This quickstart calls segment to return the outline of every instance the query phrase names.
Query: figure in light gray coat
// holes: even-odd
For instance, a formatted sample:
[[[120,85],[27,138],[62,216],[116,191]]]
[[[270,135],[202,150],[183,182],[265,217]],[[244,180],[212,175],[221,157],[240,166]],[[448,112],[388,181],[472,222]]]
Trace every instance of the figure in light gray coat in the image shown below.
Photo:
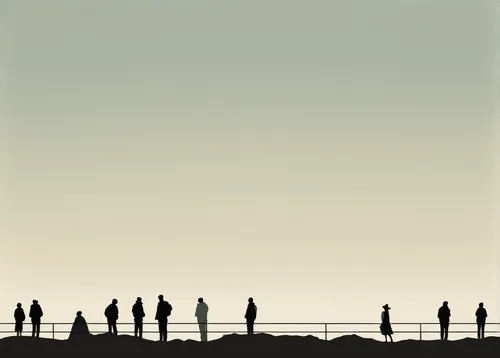
[[[208,310],[209,310],[208,306],[204,301],[202,297],[198,298],[198,303],[196,308],[195,315],[197,318],[198,323],[200,332],[201,341],[203,342],[207,342],[207,321]]]

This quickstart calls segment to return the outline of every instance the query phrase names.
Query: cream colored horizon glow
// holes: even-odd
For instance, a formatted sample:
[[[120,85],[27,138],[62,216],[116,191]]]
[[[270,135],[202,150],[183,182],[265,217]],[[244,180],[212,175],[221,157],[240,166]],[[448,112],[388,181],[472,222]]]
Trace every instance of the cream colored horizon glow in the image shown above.
[[[45,322],[71,322],[79,309],[90,322],[104,322],[103,311],[115,296],[119,301],[121,322],[132,322],[131,309],[137,295],[143,298],[148,323],[153,321],[158,293],[173,304],[172,322],[193,322],[197,298],[203,296],[210,308],[210,322],[242,322],[247,298],[253,296],[259,309],[259,322],[379,322],[382,304],[390,303],[393,322],[434,321],[442,300],[449,300],[453,321],[473,322],[478,302],[484,301],[492,322],[498,317],[496,248],[494,226],[494,115],[492,17],[488,1],[255,1],[246,3],[230,1],[46,1],[0,1],[1,65],[0,71],[2,160],[0,322],[10,322],[18,300],[28,311],[31,300],[37,298],[45,311]]]

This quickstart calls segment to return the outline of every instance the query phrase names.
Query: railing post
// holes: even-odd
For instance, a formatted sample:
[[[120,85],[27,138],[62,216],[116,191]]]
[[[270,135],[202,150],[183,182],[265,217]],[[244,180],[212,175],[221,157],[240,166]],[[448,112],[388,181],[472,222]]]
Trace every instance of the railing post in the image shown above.
[[[422,323],[420,323],[419,326],[419,332],[420,340],[422,340]]]
[[[324,325],[325,341],[329,340],[327,339],[328,337],[328,325],[326,322]]]
[[[55,339],[55,325],[56,324],[52,323],[52,339]]]

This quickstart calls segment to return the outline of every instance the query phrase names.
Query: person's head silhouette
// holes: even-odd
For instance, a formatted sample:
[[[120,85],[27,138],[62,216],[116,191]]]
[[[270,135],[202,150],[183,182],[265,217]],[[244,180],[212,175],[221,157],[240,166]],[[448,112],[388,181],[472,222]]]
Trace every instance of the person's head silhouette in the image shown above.
[[[482,301],[480,304],[479,302],[479,307],[482,308],[483,308],[484,305]]]
[[[137,298],[136,302],[141,303],[142,303],[142,298],[141,297],[137,297]]]
[[[118,301],[115,297],[112,301],[112,304],[116,305],[118,302]]]
[[[201,296],[199,299],[198,297],[198,302],[201,303],[203,302],[203,298]]]
[[[248,300],[249,303],[252,303],[253,302],[253,298],[251,296]]]
[[[35,305],[39,303],[38,302],[35,298],[33,301],[33,305],[34,303]]]
[[[448,306],[448,301],[444,301],[443,304],[443,306],[446,306],[444,307]]]
[[[22,307],[22,304],[21,303],[17,303],[17,307],[20,308]]]
[[[159,300],[162,301],[164,300],[164,297],[161,293],[158,297]]]
[[[78,311],[76,314],[77,317],[81,317],[82,315],[82,311]]]

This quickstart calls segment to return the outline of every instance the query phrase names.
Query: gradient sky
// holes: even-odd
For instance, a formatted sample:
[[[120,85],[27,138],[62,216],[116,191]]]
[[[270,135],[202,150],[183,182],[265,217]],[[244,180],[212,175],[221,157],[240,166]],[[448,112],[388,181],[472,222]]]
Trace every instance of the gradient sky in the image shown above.
[[[211,321],[241,322],[248,297],[253,296],[259,308],[259,321],[379,321],[382,304],[390,303],[393,322],[434,321],[442,300],[449,300],[453,321],[472,322],[478,302],[483,300],[493,322],[498,317],[496,229],[494,225],[494,129],[492,17],[487,1],[390,0],[308,1],[142,1],[0,0],[2,182],[0,322],[10,321],[18,300],[28,309],[31,300],[37,297],[45,311],[45,321],[72,321],[77,310],[82,310],[88,321],[103,321],[103,310],[113,297],[118,298],[122,321],[132,322],[130,310],[137,296],[143,297],[148,322],[153,318],[157,295],[161,293],[174,305],[173,322],[192,322],[198,296],[206,297]]]

